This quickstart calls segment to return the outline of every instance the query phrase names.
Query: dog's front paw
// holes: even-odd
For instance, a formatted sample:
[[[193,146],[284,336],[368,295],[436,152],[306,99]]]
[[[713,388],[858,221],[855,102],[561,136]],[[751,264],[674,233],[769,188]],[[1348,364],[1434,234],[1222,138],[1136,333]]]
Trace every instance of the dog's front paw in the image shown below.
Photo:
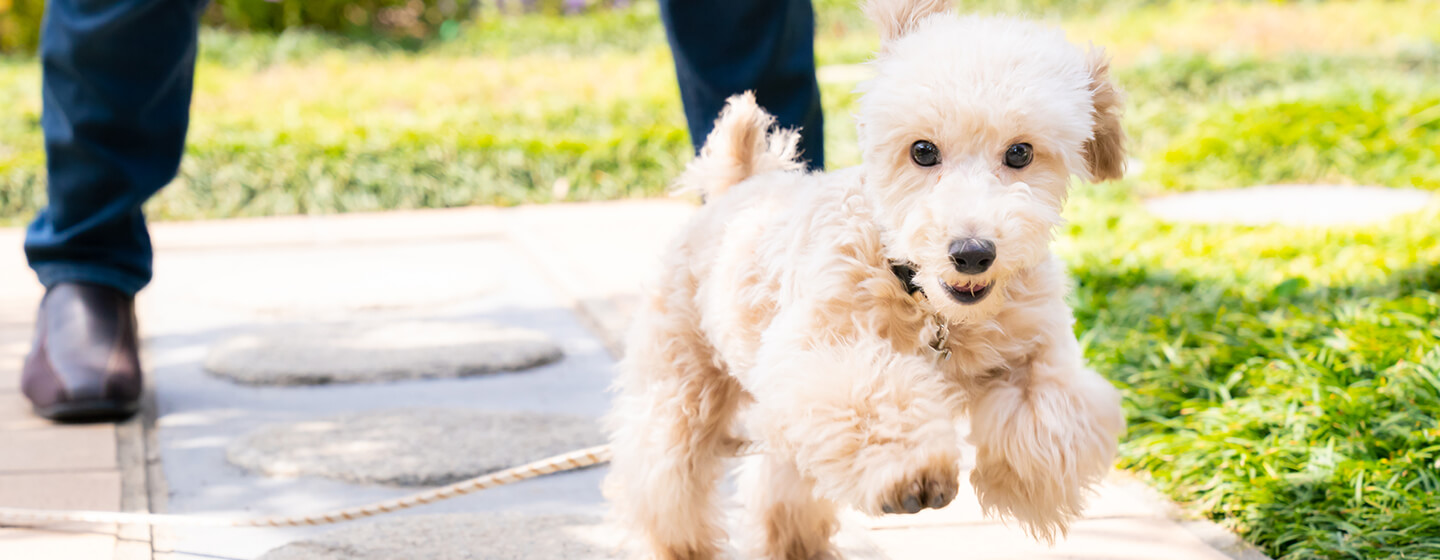
[[[1032,536],[1048,542],[1065,533],[1070,522],[1080,515],[1089,493],[1110,470],[1124,422],[1117,391],[1102,378],[1086,369],[1067,385],[1034,384],[1024,389],[1012,386],[994,388],[971,408],[972,429],[968,439],[977,447],[976,464],[970,479],[981,505],[988,514],[1015,517]]]
[[[957,458],[939,460],[902,478],[879,498],[879,511],[888,514],[901,513],[914,514],[926,508],[938,509],[947,505],[956,497],[959,488]]]

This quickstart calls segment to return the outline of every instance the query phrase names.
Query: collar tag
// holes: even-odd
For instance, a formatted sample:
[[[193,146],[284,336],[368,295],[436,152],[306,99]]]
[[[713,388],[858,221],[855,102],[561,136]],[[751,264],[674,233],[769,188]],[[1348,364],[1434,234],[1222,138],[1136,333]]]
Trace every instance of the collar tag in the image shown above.
[[[951,351],[948,345],[949,334],[948,323],[944,318],[936,314],[934,317],[938,325],[939,325],[935,333],[934,341],[930,343],[930,348],[936,352],[934,363],[938,366],[940,363],[949,359],[951,355]]]

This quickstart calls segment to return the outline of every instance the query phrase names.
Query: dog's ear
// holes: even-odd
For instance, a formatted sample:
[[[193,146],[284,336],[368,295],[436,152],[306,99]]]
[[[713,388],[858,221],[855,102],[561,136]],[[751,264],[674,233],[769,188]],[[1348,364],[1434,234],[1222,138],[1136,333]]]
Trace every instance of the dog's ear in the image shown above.
[[[881,35],[882,45],[899,38],[914,30],[919,21],[930,15],[947,11],[950,7],[950,0],[867,0],[864,6],[864,13],[876,23]]]
[[[1101,181],[1121,178],[1124,172],[1126,154],[1124,145],[1126,138],[1120,120],[1123,109],[1124,95],[1114,84],[1109,74],[1109,61],[1102,49],[1092,48],[1087,56],[1090,75],[1094,122],[1093,138],[1084,144],[1087,170],[1091,180]]]

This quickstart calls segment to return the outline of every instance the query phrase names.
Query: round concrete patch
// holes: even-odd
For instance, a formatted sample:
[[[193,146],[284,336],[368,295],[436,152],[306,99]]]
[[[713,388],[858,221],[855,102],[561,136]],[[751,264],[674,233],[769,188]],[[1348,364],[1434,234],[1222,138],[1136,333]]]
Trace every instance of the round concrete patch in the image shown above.
[[[471,322],[403,321],[374,323],[319,324],[285,327],[232,337],[211,347],[204,367],[215,375],[249,385],[313,385],[463,377],[503,371],[516,371],[552,362],[563,356],[559,347],[541,332]]]
[[[407,516],[359,524],[313,538],[294,542],[268,552],[259,560],[393,560],[415,558],[434,560],[610,559],[619,557],[618,540],[602,523],[598,516],[550,514],[481,513]]]
[[[1327,185],[1272,185],[1230,190],[1189,192],[1150,199],[1145,202],[1147,209],[1163,219],[1176,222],[1254,225],[1328,226],[1335,225],[1358,225],[1377,222],[1420,209],[1431,202],[1433,193],[1412,189]]]
[[[240,467],[269,476],[318,476],[356,483],[373,483],[408,486],[428,486],[452,483],[581,448],[602,444],[605,438],[596,419],[578,416],[521,412],[500,412],[465,409],[399,409],[348,414],[324,419],[263,427],[234,441],[227,449],[227,460]]]

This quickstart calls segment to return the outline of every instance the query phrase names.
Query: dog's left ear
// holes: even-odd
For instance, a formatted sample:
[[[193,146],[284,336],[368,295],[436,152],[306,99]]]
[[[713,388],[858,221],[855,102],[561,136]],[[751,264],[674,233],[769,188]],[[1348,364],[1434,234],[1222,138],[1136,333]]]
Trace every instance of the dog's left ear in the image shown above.
[[[886,48],[885,44],[901,37],[912,31],[924,17],[950,10],[950,0],[867,0],[863,7],[864,13],[876,24],[882,39],[882,51]]]
[[[1102,49],[1092,48],[1086,57],[1090,75],[1094,123],[1093,138],[1084,145],[1087,170],[1092,181],[1119,179],[1124,174],[1125,160],[1125,135],[1120,120],[1123,109],[1124,95],[1114,84],[1109,74],[1109,61]]]

